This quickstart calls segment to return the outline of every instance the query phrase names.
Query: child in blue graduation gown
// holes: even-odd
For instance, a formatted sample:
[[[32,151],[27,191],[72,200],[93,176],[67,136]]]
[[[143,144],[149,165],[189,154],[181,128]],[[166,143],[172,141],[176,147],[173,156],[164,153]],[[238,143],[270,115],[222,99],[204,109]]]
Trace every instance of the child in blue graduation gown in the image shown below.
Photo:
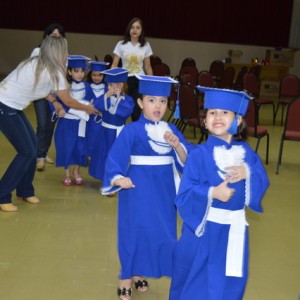
[[[105,75],[105,80],[108,85],[108,89],[105,94],[102,95],[94,101],[94,105],[102,114],[102,121],[99,128],[95,142],[92,148],[90,165],[89,168],[89,174],[95,178],[103,181],[105,163],[108,153],[116,138],[121,131],[128,118],[132,113],[134,108],[134,102],[131,96],[124,94],[124,82],[126,82],[128,75],[128,70],[121,68],[115,68],[100,72]]]
[[[250,147],[247,143],[241,140],[246,129],[242,116],[246,113],[250,97],[243,92],[199,87],[199,90],[205,93],[204,106],[207,110],[205,123],[210,134],[206,143],[198,146],[190,155],[186,163],[178,195],[176,199],[176,205],[183,221],[182,234],[176,246],[174,253],[174,264],[169,300],[189,300],[193,299],[214,300],[242,300],[244,293],[248,275],[248,225],[245,218],[245,205],[257,213],[262,213],[261,200],[269,185],[268,177],[259,157]]]
[[[56,151],[56,167],[64,167],[65,173],[63,184],[66,186],[70,186],[72,182],[78,185],[81,185],[83,181],[79,171],[80,166],[86,166],[87,162],[86,122],[87,123],[90,117],[83,111],[66,108],[67,112],[63,118],[59,118],[54,136]],[[70,55],[67,62],[68,70],[67,78],[71,85],[70,93],[72,97],[81,103],[88,104],[94,97],[93,93],[88,83],[83,80],[85,76],[86,66],[86,62],[90,59],[84,56]],[[74,168],[72,174],[73,178],[71,180],[70,167],[72,164]]]
[[[118,294],[121,299],[130,299],[132,292],[131,286],[134,280],[136,290],[143,291],[148,290],[148,283],[145,277],[158,278],[164,276],[171,276],[172,270],[172,253],[177,240],[176,231],[176,210],[174,201],[179,181],[177,170],[181,171],[188,152],[193,146],[187,142],[174,124],[169,124],[162,120],[167,108],[167,98],[170,94],[171,86],[175,81],[166,77],[139,75],[139,91],[143,96],[137,101],[142,111],[139,120],[126,125],[116,140],[106,160],[105,175],[101,193],[105,195],[119,191],[118,208],[118,249],[121,266]]]
[[[104,80],[104,74],[100,73],[105,70],[106,70],[109,63],[105,62],[93,61],[88,62],[90,66],[90,70],[87,76],[87,82],[89,83],[94,95],[94,103],[96,98],[98,98],[106,93],[107,89],[107,85]],[[96,142],[100,143],[99,137],[99,133],[101,130],[101,123],[102,119],[101,115],[91,115],[87,125],[87,134],[88,154],[90,157],[96,143]]]

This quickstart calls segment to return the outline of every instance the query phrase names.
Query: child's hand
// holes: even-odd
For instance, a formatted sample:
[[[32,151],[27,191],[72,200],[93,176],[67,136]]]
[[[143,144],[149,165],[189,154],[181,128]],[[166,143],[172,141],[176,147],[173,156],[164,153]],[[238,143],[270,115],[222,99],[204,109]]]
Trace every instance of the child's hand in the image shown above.
[[[174,133],[167,131],[166,131],[164,135],[164,138],[168,144],[174,148],[177,148],[180,144],[179,139]]]
[[[227,167],[224,169],[228,171],[226,175],[225,174],[225,179],[229,179],[227,180],[231,183],[235,183],[246,178],[246,170],[245,165],[240,165],[242,166],[237,166]]]
[[[134,188],[135,186],[132,182],[130,178],[128,177],[120,177],[122,178],[117,178],[113,183],[113,185],[118,186],[119,186],[124,189]]]
[[[223,202],[228,202],[231,198],[233,195],[235,191],[234,189],[228,187],[227,185],[229,181],[227,178],[225,181],[224,181],[213,189],[212,197]]]

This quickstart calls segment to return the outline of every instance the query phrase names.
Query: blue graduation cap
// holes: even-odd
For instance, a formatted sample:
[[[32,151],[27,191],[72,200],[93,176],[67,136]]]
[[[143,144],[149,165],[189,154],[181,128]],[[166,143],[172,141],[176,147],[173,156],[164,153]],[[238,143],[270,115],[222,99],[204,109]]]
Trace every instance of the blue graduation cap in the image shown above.
[[[172,84],[178,83],[179,82],[175,80],[170,77],[162,76],[139,75],[138,75],[134,75],[139,79],[139,93],[143,95],[156,96],[162,96],[169,97],[171,93]],[[179,101],[178,97],[177,97],[175,110],[174,114],[174,118],[180,118]],[[179,90],[179,85],[178,88]]]
[[[112,69],[106,70],[100,72],[105,75],[105,81],[109,83],[115,83],[126,82],[128,77],[128,70],[123,68],[114,68]]]
[[[107,62],[91,61],[89,62],[91,71],[97,71],[101,72],[107,69],[107,66],[110,64]]]
[[[226,89],[212,88],[200,86],[197,86],[197,89],[205,93],[204,98],[204,109],[221,109],[231,111],[236,113],[236,117],[233,121],[228,131],[233,134],[237,134],[237,122],[239,116],[245,116],[249,103],[249,101],[253,99],[250,95],[243,91],[239,91]]]
[[[90,61],[91,59],[85,56],[77,55],[69,55],[68,58],[67,66],[71,68],[81,68],[86,69],[87,63],[87,61]]]
[[[168,97],[170,96],[172,84],[177,83],[177,81],[169,77],[161,76],[139,75],[135,75],[139,80],[139,93],[143,95],[156,96],[164,96]]]

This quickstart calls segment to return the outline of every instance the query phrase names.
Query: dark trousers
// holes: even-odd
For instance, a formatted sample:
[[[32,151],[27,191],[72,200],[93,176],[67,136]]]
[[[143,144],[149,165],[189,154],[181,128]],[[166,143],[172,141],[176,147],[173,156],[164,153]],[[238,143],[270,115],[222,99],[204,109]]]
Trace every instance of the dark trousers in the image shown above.
[[[19,197],[27,197],[34,196],[34,188],[32,184],[35,172],[37,147],[37,141],[35,133],[30,123],[23,112],[9,107],[1,103],[0,104],[0,130],[15,149],[17,153],[5,172],[0,181],[0,204],[11,203],[12,192],[16,189],[16,195]]]
[[[131,116],[132,121],[135,121],[139,119],[141,112],[141,110],[137,103],[137,99],[140,98],[141,98],[141,94],[138,91],[139,87],[139,83],[138,79],[134,76],[130,77],[128,77],[127,82],[128,89],[127,94],[131,96],[133,99],[135,103],[134,111],[133,112]]]
[[[45,99],[39,99],[41,100],[33,101],[37,119],[37,125],[36,134],[38,143],[37,154],[37,158],[40,159],[45,159],[46,157],[51,144],[54,129],[55,125],[55,122],[52,122],[52,112],[49,105],[48,101]]]

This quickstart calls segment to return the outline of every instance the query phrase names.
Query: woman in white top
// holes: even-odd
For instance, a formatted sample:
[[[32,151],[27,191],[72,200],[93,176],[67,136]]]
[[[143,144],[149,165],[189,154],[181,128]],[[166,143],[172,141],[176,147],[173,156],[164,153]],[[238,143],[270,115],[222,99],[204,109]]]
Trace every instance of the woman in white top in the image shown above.
[[[58,103],[52,93],[55,93],[63,101],[66,106],[85,111],[89,114],[99,113],[92,104],[86,105],[80,103],[71,97],[68,90],[68,84],[65,77],[66,71],[65,63],[67,58],[68,50],[67,40],[63,37],[57,37],[49,36],[43,40],[40,48],[40,52],[38,56],[31,57],[23,62],[4,79],[0,84],[0,130],[5,136],[16,150],[17,153],[5,172],[0,181],[0,209],[4,211],[17,211],[18,207],[13,204],[11,199],[13,190],[16,190],[16,195],[19,199],[35,204],[39,203],[39,199],[35,196],[33,182],[36,164],[37,146],[37,138],[31,125],[23,111],[33,100],[44,98],[53,104],[59,117],[63,116],[65,112],[61,104]]]
[[[135,108],[133,113],[131,117],[133,121],[138,120],[140,115],[141,110],[137,104],[137,99],[141,97],[138,92],[138,80],[135,76],[135,74],[144,75],[153,75],[152,68],[150,62],[150,57],[153,53],[150,44],[146,41],[144,33],[144,29],[142,20],[138,18],[134,18],[128,23],[123,40],[119,41],[116,46],[113,52],[114,54],[113,62],[110,68],[116,68],[119,64],[121,58],[122,62],[122,67],[128,70],[128,79],[127,81],[128,89],[127,93],[134,99],[135,103]]]

